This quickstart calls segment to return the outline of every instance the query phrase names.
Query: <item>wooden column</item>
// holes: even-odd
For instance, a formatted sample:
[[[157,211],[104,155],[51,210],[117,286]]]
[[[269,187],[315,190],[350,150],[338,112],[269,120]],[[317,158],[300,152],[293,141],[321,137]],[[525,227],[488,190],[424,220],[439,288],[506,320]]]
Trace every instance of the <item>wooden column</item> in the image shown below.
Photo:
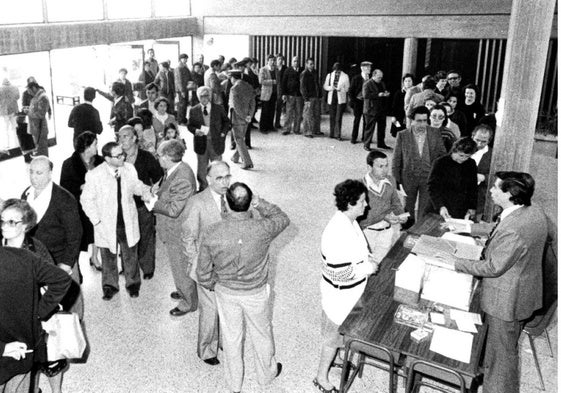
[[[406,38],[403,44],[403,67],[401,75],[406,75],[404,74],[410,73],[414,75],[417,70],[417,47],[419,43],[419,38]]]
[[[509,28],[499,110],[491,168],[490,188],[495,180],[493,174],[499,171],[519,171],[528,172],[533,148],[535,132],[548,48],[556,0],[513,0]],[[492,212],[493,204],[488,196],[485,213]]]

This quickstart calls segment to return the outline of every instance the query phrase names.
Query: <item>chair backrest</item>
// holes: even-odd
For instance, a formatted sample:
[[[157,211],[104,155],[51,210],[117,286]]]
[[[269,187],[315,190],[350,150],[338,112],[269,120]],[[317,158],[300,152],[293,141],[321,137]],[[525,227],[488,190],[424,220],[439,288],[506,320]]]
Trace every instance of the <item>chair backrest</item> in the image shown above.
[[[410,365],[407,378],[407,384],[405,392],[408,393],[412,393],[418,385],[427,386],[442,392],[447,392],[444,389],[426,382],[418,383],[415,382],[415,373],[419,372],[422,375],[436,379],[443,382],[455,384],[459,389],[461,393],[466,393],[466,386],[465,381],[461,375],[456,371],[436,364],[421,360],[415,360]]]

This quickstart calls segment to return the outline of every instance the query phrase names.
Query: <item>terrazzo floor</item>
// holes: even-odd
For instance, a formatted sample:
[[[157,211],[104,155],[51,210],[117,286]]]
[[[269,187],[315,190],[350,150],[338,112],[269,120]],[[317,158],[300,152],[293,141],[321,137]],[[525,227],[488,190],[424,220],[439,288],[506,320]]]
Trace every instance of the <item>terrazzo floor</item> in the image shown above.
[[[312,383],[319,358],[321,309],[319,292],[320,266],[319,246],[322,230],[335,211],[332,194],[334,184],[348,178],[361,178],[366,172],[366,153],[360,144],[352,145],[348,142],[353,116],[345,115],[343,122],[345,143],[324,137],[311,139],[293,135],[284,136],[277,132],[266,135],[254,131],[252,157],[256,169],[245,172],[232,163],[233,180],[245,182],[262,197],[280,206],[290,216],[291,224],[274,242],[271,248],[270,278],[273,297],[273,321],[277,358],[284,365],[282,373],[271,385],[263,388],[256,383],[250,347],[246,347],[246,374],[243,391],[280,393],[317,392]],[[157,244],[156,276],[151,280],[143,282],[138,299],[130,299],[121,276],[121,292],[110,302],[103,301],[99,273],[90,268],[86,253],[81,254],[80,265],[84,278],[82,287],[86,304],[85,324],[91,350],[86,363],[72,364],[64,379],[64,393],[136,392],[140,393],[227,392],[223,365],[212,367],[201,362],[196,355],[198,313],[193,313],[178,318],[169,316],[169,310],[175,306],[169,295],[174,288],[169,265],[162,244]],[[536,155],[539,160],[536,166],[538,185],[546,186],[537,192],[538,201],[544,203],[557,222],[557,161]],[[22,157],[0,163],[0,184],[11,184],[0,189],[0,198],[17,197],[28,183],[25,166]],[[539,337],[536,341],[547,392],[557,392],[557,322],[556,317],[549,330],[555,355],[549,358],[545,340]],[[523,337],[521,345],[522,392],[539,392],[539,383],[527,340]],[[387,373],[367,367],[362,379],[357,379],[350,392],[385,392]],[[62,141],[50,151],[55,167],[54,179],[58,180],[61,162],[72,153],[70,143]],[[189,135],[183,130],[188,146],[187,160],[194,168],[196,160]],[[100,139],[100,146],[112,138],[106,130]],[[332,382],[339,382],[340,370],[332,370]],[[51,391],[43,377],[40,383],[44,393]],[[328,117],[323,115],[322,131],[328,130]],[[395,140],[388,135],[387,143],[393,147]],[[404,392],[404,384],[399,382],[398,392]],[[227,160],[233,152],[227,151],[224,156]]]

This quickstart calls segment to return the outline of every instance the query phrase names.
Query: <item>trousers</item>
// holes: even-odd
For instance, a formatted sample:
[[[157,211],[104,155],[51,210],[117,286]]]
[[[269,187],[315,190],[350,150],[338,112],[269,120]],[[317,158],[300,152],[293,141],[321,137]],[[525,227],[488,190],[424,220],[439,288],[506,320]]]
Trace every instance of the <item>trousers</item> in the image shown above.
[[[287,131],[292,132],[296,134],[300,134],[300,126],[302,121],[303,99],[301,96],[287,96],[286,109],[286,114],[285,127]]]
[[[407,194],[405,204],[405,210],[411,214],[411,218],[414,218],[415,206],[418,195],[419,200],[417,214],[416,216],[418,220],[424,216],[430,201],[427,182],[428,182],[428,174],[417,176],[410,176],[407,180],[403,179],[403,188],[406,194]]]
[[[247,131],[247,123],[241,121],[233,122],[232,130],[236,144],[236,150],[231,159],[235,162],[239,161],[240,157],[243,162],[245,167],[253,166],[253,163],[249,154],[245,141],[245,135]]]
[[[333,138],[337,138],[341,137],[342,118],[346,105],[346,103],[339,104],[338,101],[337,92],[334,91],[332,97],[332,102],[329,107],[330,123],[330,128],[329,137]]]
[[[29,130],[34,140],[36,147],[36,154],[48,156],[48,132],[47,119],[43,118],[39,119],[33,118],[29,118]]]
[[[137,246],[138,248],[138,260],[140,268],[144,274],[153,274],[155,269],[155,222],[153,214],[147,210],[146,206],[143,204],[139,207],[137,207],[138,218],[140,235],[140,239]]]
[[[137,255],[137,245],[129,246],[128,244],[124,227],[117,227],[116,234],[117,238],[117,242],[121,250],[122,256],[122,264],[127,288],[135,287],[140,289],[140,276]],[[119,290],[119,276],[117,262],[117,255],[111,252],[109,248],[100,248],[100,252],[102,260],[102,288],[108,286]]]
[[[216,298],[215,293],[197,284],[199,315],[197,350],[197,355],[203,360],[212,358],[217,356],[220,344],[219,341],[219,317],[216,302]]]
[[[311,135],[320,133],[321,112],[321,105],[320,98],[315,98],[313,97],[309,99],[309,101],[304,103],[303,114],[303,127],[304,135]]]
[[[351,142],[356,142],[358,137],[360,123],[363,118],[363,100],[357,100],[353,108],[354,119],[353,122],[353,127],[351,137]],[[365,130],[365,124],[363,120],[362,135],[363,135],[362,139],[364,142]]]
[[[222,160],[222,155],[215,153],[212,142],[207,135],[206,151],[202,154],[197,154],[197,179],[199,183],[199,191],[204,190],[208,185],[206,178],[207,173],[207,169],[209,162],[216,160]]]
[[[24,374],[20,374],[16,375],[9,380],[5,383],[0,385],[0,393],[29,393],[31,385],[31,371]]]
[[[386,115],[378,115],[374,116],[366,114],[364,116],[365,120],[365,124],[363,136],[365,146],[369,148],[372,141],[375,129],[377,129],[377,146],[385,146]]]

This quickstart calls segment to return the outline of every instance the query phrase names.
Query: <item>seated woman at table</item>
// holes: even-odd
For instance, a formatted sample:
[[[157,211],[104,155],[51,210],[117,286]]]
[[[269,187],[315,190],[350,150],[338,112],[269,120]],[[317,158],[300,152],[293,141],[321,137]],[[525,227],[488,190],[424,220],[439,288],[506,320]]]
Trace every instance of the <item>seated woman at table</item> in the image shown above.
[[[338,332],[339,327],[360,298],[366,286],[367,277],[377,271],[378,265],[370,256],[367,242],[356,219],[363,214],[366,206],[367,187],[359,180],[346,180],[336,186],[334,194],[338,211],[333,216],[323,231],[321,243],[321,251],[323,259],[320,287],[322,298],[322,346],[317,375],[313,382],[318,390],[324,393],[328,392],[335,393],[339,391],[329,382],[328,376],[329,370],[339,347],[342,347],[342,337]]]
[[[428,187],[430,202],[427,208],[428,212],[434,212],[440,214],[444,219],[453,218],[474,218],[477,204],[477,166],[474,160],[470,158],[477,149],[476,143],[470,137],[465,137],[455,141],[449,154],[439,158],[434,162],[429,176]]]

